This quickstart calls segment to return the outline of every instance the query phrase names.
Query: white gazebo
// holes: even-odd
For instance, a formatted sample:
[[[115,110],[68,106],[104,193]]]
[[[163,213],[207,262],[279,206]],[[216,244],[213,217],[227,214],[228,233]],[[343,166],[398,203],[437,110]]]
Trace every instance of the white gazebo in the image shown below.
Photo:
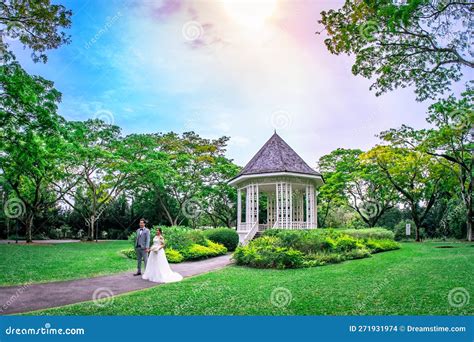
[[[323,184],[322,176],[314,170],[275,132],[272,136],[236,177],[229,181],[229,184],[234,186],[238,189],[237,218],[237,230],[241,244],[246,244],[259,232],[269,228],[294,229],[310,229],[317,228],[317,188]]]

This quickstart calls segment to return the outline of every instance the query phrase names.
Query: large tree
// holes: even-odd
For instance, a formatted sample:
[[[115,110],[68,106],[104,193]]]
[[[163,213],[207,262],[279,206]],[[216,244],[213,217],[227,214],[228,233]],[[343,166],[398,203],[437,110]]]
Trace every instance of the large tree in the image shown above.
[[[427,216],[437,200],[453,185],[449,183],[449,173],[444,165],[440,163],[433,157],[419,151],[414,150],[398,144],[389,137],[382,134],[385,140],[391,143],[390,145],[376,146],[361,157],[376,164],[386,176],[389,181],[398,192],[409,210],[416,227],[416,241],[421,241],[420,230],[424,225]]]
[[[348,206],[354,210],[360,217],[364,223],[371,227],[375,226],[384,213],[395,205],[396,195],[396,191],[384,175],[376,165],[361,160],[360,155],[364,152],[356,149],[344,149],[340,148],[321,158],[320,163],[326,173],[331,169],[331,174],[328,180],[331,183],[338,179],[340,186],[338,190],[345,194]]]
[[[346,0],[342,8],[336,10],[322,11],[320,23],[324,24],[328,37],[324,42],[332,54],[355,54],[355,62],[352,67],[353,74],[376,80],[370,87],[379,95],[400,87],[414,86],[418,101],[433,97],[449,89],[451,82],[460,80],[464,68],[472,70],[474,63],[469,37],[472,33],[474,22],[474,5],[472,1],[441,0],[437,1],[425,0],[396,1],[390,0]]]
[[[64,119],[57,114],[57,105],[61,98],[61,94],[54,88],[53,83],[38,76],[31,76],[13,59],[0,67],[0,167],[5,181],[13,191],[24,207],[24,220],[27,242],[31,242],[33,221],[38,212],[55,204],[60,196],[51,196],[48,192],[53,182],[62,176],[60,166],[64,157]]]
[[[427,138],[420,147],[424,151],[445,161],[455,174],[459,185],[459,193],[466,209],[466,214],[467,240],[472,241],[472,234],[474,213],[473,206],[474,172],[474,92],[472,88],[468,88],[462,95],[460,99],[451,96],[430,106],[429,111],[428,121],[436,127],[428,131]]]
[[[166,155],[166,163],[161,169],[156,169],[147,175],[143,182],[157,194],[157,201],[172,226],[182,223],[186,219],[193,220],[203,212],[204,203],[199,197],[206,182],[206,175],[220,157],[224,156],[225,149],[228,138],[224,137],[216,139],[205,139],[193,132],[185,132],[180,136],[175,133],[168,133],[161,136],[159,140],[159,150]]]
[[[61,199],[82,215],[86,222],[88,228],[87,239],[92,240],[95,236],[97,240],[99,235],[97,222],[107,205],[120,195],[124,190],[133,188],[142,174],[146,172],[147,162],[146,158],[149,148],[145,139],[139,135],[132,135],[122,138],[120,128],[116,126],[107,124],[100,120],[90,120],[83,122],[67,122],[69,143],[67,150],[69,158],[67,165],[67,176],[55,184],[57,191],[66,194]],[[73,199],[81,194],[87,197],[88,201],[81,200],[82,205],[78,207]],[[86,190],[83,192],[77,192],[78,186]],[[73,188],[71,184],[77,184]]]

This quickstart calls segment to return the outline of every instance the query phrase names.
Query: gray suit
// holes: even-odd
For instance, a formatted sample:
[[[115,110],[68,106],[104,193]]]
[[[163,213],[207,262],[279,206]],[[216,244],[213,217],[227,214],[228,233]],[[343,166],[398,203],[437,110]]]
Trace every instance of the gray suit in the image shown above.
[[[146,249],[148,249],[150,244],[150,230],[147,228],[143,228],[143,230],[141,234],[140,233],[140,227],[136,232],[135,249],[137,257],[137,273],[141,273],[141,262],[143,258],[145,269],[146,267],[148,256]]]

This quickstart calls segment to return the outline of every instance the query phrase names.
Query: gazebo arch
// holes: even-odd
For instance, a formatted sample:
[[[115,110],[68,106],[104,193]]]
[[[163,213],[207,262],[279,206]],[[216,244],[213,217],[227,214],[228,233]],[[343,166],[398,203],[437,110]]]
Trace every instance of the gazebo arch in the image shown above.
[[[322,176],[314,170],[275,132],[272,136],[235,178],[229,181],[229,184],[237,188],[237,230],[241,244],[247,244],[257,233],[269,228],[294,229],[312,229],[317,228],[317,190],[323,183]],[[266,203],[266,214],[261,216],[260,202]]]

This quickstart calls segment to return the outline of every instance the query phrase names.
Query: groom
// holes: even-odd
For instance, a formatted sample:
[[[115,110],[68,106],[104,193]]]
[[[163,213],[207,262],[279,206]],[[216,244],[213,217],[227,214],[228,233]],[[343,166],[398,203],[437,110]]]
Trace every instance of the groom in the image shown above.
[[[141,275],[141,264],[142,258],[146,269],[146,267],[148,256],[150,241],[150,230],[145,227],[145,219],[141,218],[139,222],[139,228],[136,232],[135,249],[137,257],[137,272],[133,275],[136,276]]]

